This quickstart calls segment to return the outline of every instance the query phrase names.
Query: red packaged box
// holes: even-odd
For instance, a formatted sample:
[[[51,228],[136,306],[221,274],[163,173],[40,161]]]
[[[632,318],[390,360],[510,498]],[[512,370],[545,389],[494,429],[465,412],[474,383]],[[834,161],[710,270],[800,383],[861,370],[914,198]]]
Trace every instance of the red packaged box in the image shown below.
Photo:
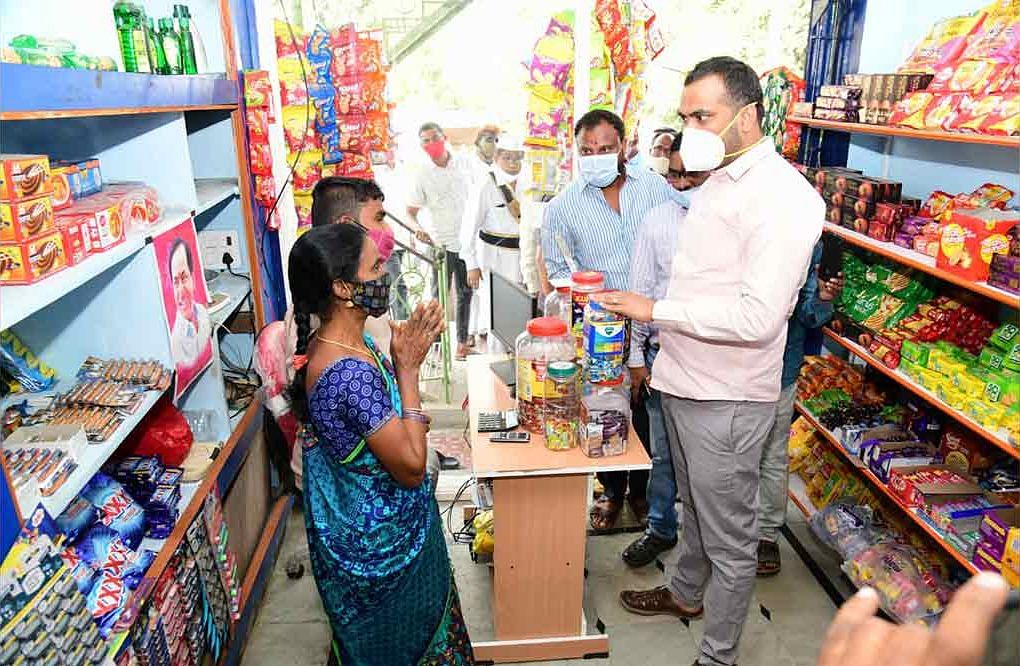
[[[61,233],[57,231],[52,233],[41,235],[19,244],[0,244],[0,283],[9,284],[32,284],[59,272],[68,266],[68,262]]]
[[[78,167],[75,165],[51,165],[51,195],[53,210],[61,210],[70,206],[74,199],[73,184],[78,178]]]
[[[875,219],[868,222],[867,235],[873,239],[885,242],[891,241],[895,232],[895,225]]]
[[[1008,254],[1010,244],[1009,231],[1020,222],[1020,212],[983,208],[954,210],[948,223],[941,226],[936,265],[940,268],[974,281],[982,281],[988,279],[991,260],[995,254]]]
[[[119,201],[107,196],[99,195],[77,201],[69,208],[57,214],[57,224],[61,226],[86,225],[88,232],[88,240],[91,244],[93,253],[104,251],[122,243],[125,238],[125,231],[119,208]]]
[[[965,497],[984,494],[982,489],[950,467],[943,465],[920,466],[895,468],[890,471],[888,487],[908,507],[921,507],[929,504],[934,497],[944,500],[954,496]]]
[[[47,194],[35,199],[16,202],[0,202],[0,242],[7,243],[21,242],[38,235],[50,232],[55,228],[52,202]]]
[[[67,224],[58,225],[58,228],[62,235],[65,249],[69,265],[77,265],[83,261],[92,254],[88,226],[86,222],[71,223],[69,220]]]
[[[0,154],[0,201],[19,201],[36,198],[50,193],[50,166],[48,158],[44,155],[32,155]]]
[[[969,432],[954,424],[945,424],[940,444],[940,453],[946,466],[953,468],[962,474],[971,474],[988,467],[991,462],[983,455],[981,447],[969,434]]]

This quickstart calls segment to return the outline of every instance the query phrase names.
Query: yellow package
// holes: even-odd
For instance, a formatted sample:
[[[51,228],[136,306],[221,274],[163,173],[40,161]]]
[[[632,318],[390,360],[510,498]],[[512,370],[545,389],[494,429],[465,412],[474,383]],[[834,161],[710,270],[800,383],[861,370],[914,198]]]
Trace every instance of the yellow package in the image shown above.
[[[987,402],[983,400],[969,400],[964,405],[963,410],[983,427],[990,430],[997,430],[1003,422],[1008,409],[1000,404]]]
[[[983,396],[986,383],[986,381],[965,372],[951,376],[953,383],[956,388],[972,398],[977,398]]]
[[[478,513],[474,518],[472,523],[475,530],[475,537],[472,544],[472,552],[476,554],[492,554],[494,551],[494,519],[492,510],[485,510]]]
[[[1007,536],[1002,561],[1002,568],[1001,573],[1008,583],[1014,587],[1020,587],[1020,528],[1011,528]]]

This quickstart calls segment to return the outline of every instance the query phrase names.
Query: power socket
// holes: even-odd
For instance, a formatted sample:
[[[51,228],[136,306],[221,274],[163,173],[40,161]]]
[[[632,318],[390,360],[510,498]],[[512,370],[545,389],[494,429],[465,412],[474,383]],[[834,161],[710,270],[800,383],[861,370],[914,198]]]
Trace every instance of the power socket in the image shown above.
[[[238,270],[242,253],[240,246],[238,233],[233,231],[208,230],[198,232],[198,241],[201,254],[203,267],[212,270],[226,270],[227,268],[223,261],[224,254],[229,253],[234,260],[233,264],[234,270]]]

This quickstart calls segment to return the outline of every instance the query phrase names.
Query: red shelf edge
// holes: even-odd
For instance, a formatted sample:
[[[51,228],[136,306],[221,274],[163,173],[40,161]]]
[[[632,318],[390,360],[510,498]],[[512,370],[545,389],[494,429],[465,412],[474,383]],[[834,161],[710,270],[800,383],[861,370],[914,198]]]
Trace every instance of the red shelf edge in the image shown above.
[[[836,450],[851,466],[857,470],[890,501],[894,504],[935,541],[962,566],[973,574],[979,573],[977,567],[945,540],[943,536],[905,505],[871,471],[858,465],[858,461],[842,447],[828,429],[824,428],[806,408],[798,401],[795,405],[796,411],[802,415],[832,448]]]

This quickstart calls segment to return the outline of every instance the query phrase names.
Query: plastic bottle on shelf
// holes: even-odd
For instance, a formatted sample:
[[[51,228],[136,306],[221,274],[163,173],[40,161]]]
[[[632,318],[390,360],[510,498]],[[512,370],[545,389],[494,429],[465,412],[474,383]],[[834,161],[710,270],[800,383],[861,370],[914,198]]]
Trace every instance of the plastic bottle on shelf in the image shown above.
[[[568,450],[579,445],[580,394],[580,374],[578,365],[571,361],[556,361],[548,364],[543,413],[543,428],[546,447],[551,450]]]
[[[150,58],[152,63],[154,63],[154,72],[163,75],[171,74],[164,47],[161,40],[156,30],[155,21],[151,16],[146,19],[146,30],[147,38],[150,48]]]
[[[180,7],[181,16],[187,19],[189,32],[192,44],[192,51],[194,55],[195,71],[190,73],[206,73],[208,70],[208,63],[205,48],[195,22],[190,13],[190,8],[184,4],[174,6],[176,12],[176,7]]]
[[[174,18],[176,22],[179,42],[180,55],[184,74],[197,74],[197,67],[194,48],[193,37],[190,30],[190,20],[187,15],[186,8],[182,5],[174,5]]]
[[[572,323],[571,292],[570,280],[566,280],[555,284],[555,289],[545,298],[543,310],[544,316],[549,317],[561,318],[569,327]]]
[[[546,395],[546,380],[548,364],[557,361],[573,361],[575,352],[573,340],[568,331],[565,323],[559,318],[542,317],[530,320],[525,331],[516,339],[516,386],[518,405],[519,423],[528,431],[537,434],[543,433],[542,412]]]
[[[161,18],[158,22],[159,28],[158,39],[162,45],[170,74],[178,75],[183,73],[183,68],[180,55],[181,55],[179,39],[179,34],[175,31],[172,18]]]
[[[572,274],[571,279],[571,330],[575,339],[577,358],[582,357],[582,340],[584,316],[584,308],[588,304],[591,294],[604,291],[604,277],[601,272],[593,271],[580,271]]]
[[[624,349],[626,341],[626,319],[620,315],[610,312],[594,301],[589,301],[584,310],[582,363],[584,370],[584,380],[594,385],[616,386],[624,383]]]

